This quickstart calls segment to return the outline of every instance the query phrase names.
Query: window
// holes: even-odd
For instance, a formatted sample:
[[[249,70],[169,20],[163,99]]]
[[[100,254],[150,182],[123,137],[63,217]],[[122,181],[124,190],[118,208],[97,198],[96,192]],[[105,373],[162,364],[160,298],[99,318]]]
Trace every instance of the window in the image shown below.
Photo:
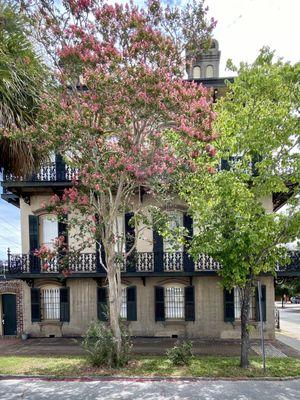
[[[45,288],[41,290],[41,297],[42,315],[42,319],[47,320],[59,320],[60,318],[60,289],[58,288]]]
[[[214,75],[214,70],[212,65],[208,65],[206,68],[206,78],[212,78]]]
[[[40,222],[41,236],[42,240],[41,241],[43,245],[47,245],[48,247],[52,249],[54,245],[54,241],[58,236],[58,223],[56,218],[50,215],[42,215],[40,218]]]
[[[127,319],[127,287],[123,287],[122,290],[121,308],[120,315],[121,318]]]
[[[184,299],[184,288],[182,287],[166,287],[165,290],[165,315],[166,319],[184,319],[184,308],[185,304]]]
[[[238,288],[234,288],[234,313],[235,319],[241,319],[241,310],[240,297],[240,293]],[[255,319],[255,295],[252,296],[250,307],[250,313],[249,318],[251,319]]]
[[[181,271],[183,268],[183,245],[176,241],[171,237],[164,239],[164,254],[163,258],[164,266],[164,270],[169,271]],[[175,230],[183,226],[183,213],[178,211],[172,211],[168,213],[169,215],[169,227],[170,231],[175,233]]]
[[[125,251],[125,220],[124,215],[121,215],[116,218],[113,230],[114,235],[115,239],[115,251],[119,253],[124,253]]]
[[[170,211],[172,212],[168,212],[169,220],[169,227],[170,231],[177,229],[183,226],[183,213],[178,211]],[[173,243],[175,242],[170,239],[166,238],[165,240],[164,238],[164,251],[168,252],[172,252],[177,251],[181,252],[183,251],[183,247],[182,245],[178,243],[179,244]]]
[[[200,79],[201,77],[201,68],[199,66],[195,66],[193,69],[193,78],[196,79]]]

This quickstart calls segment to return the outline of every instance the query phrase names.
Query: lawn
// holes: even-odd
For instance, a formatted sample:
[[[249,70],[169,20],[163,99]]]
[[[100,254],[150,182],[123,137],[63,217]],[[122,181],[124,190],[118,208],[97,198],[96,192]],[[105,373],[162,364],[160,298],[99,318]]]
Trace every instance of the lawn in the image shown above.
[[[165,357],[147,356],[138,357],[131,361],[126,368],[116,370],[90,367],[84,357],[75,356],[71,357],[40,357],[18,356],[0,356],[0,374],[27,375],[49,375],[58,377],[75,376],[79,377],[86,376],[105,376],[109,375],[120,376],[140,376],[153,377],[157,376],[184,377],[210,377],[214,378],[227,377],[237,378],[244,377],[259,377],[263,376],[261,368],[261,360],[257,357],[251,358],[251,368],[244,370],[239,367],[239,359],[236,357],[195,357],[189,367],[174,367]],[[273,358],[267,360],[267,369],[266,376],[271,377],[300,377],[300,359],[290,358]]]

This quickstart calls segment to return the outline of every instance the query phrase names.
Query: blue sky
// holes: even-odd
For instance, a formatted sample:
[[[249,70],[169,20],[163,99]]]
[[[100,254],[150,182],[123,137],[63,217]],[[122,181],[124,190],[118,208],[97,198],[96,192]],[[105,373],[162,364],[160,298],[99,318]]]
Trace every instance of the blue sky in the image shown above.
[[[0,260],[7,259],[7,250],[8,246],[13,252],[21,252],[21,242],[20,219],[20,212],[18,208],[0,199]],[[2,194],[2,187],[1,192]]]
[[[299,48],[300,26],[299,22],[300,8],[300,0],[206,0],[209,10],[209,15],[215,18],[218,22],[214,36],[218,40],[221,53],[220,76],[227,76],[231,75],[230,71],[226,71],[226,61],[229,57],[237,64],[242,61],[252,62],[264,45],[270,46],[277,54],[285,59],[294,63],[299,61]],[[0,259],[6,258],[7,247],[11,248],[13,252],[21,252],[21,240],[19,220],[20,216],[19,209],[5,202],[1,198],[0,203]],[[169,0],[170,3],[181,3],[177,0]]]

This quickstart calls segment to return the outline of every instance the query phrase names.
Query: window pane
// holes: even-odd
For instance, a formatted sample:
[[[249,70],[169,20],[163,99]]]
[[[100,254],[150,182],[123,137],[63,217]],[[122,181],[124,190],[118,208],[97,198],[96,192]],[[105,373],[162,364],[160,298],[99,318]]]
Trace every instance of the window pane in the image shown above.
[[[214,75],[214,70],[212,65],[208,65],[206,68],[206,78],[212,78]]]
[[[121,310],[120,314],[121,318],[127,319],[127,288],[125,287],[126,288],[122,288],[122,295]]]
[[[116,219],[113,231],[115,238],[115,251],[120,253],[125,252],[125,220],[124,216],[118,216]]]
[[[200,79],[201,77],[201,68],[199,66],[195,66],[193,69],[193,78],[196,79]]]
[[[183,226],[183,216],[182,212],[174,211],[170,212],[168,212],[169,222],[169,227],[170,231]],[[169,239],[164,239],[164,251],[168,251],[172,252],[176,251],[180,252],[184,250],[183,249],[182,245],[178,246],[174,246],[174,243]]]
[[[241,317],[240,297],[240,296],[238,288],[234,288],[234,303],[235,315],[235,319],[240,319]]]
[[[42,303],[43,319],[60,319],[60,293],[59,288],[52,288],[50,289],[44,289],[41,291],[42,299]]]
[[[178,287],[172,287],[170,288],[165,288],[165,306],[166,318],[173,319],[183,319],[184,317],[184,288]]]
[[[235,319],[240,319],[241,317],[241,313],[240,294],[238,288],[235,287],[234,290],[234,301],[235,315]],[[250,310],[249,317],[250,319],[254,319],[255,317],[255,296],[253,295],[251,299],[250,306]]]
[[[48,247],[53,248],[55,238],[59,237],[58,236],[58,224],[57,220],[52,218],[51,220],[49,216],[46,216],[42,217],[41,225],[42,233],[42,244],[46,244]]]

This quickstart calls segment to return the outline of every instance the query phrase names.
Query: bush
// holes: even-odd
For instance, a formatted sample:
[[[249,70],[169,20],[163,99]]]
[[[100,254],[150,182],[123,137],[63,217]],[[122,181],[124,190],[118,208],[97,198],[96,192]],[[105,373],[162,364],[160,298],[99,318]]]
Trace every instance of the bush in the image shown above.
[[[117,344],[109,324],[98,321],[92,323],[87,330],[82,343],[83,347],[87,353],[88,360],[93,366],[120,367],[126,365],[129,360],[131,348],[132,346],[129,335],[126,328],[121,321],[122,344],[121,353],[117,355]]]
[[[193,357],[192,348],[193,345],[191,341],[183,341],[181,344],[178,340],[178,342],[176,342],[173,348],[169,349],[166,353],[168,359],[173,365],[177,366],[190,365],[191,362]]]

